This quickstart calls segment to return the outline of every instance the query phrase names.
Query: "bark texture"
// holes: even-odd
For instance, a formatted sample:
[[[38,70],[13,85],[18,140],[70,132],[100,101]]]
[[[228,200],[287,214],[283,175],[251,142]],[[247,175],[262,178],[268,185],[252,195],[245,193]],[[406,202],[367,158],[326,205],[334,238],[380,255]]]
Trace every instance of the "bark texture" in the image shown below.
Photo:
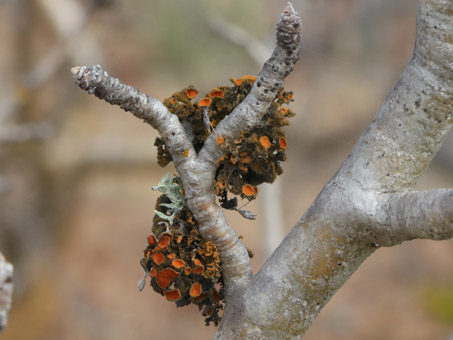
[[[301,19],[290,3],[286,7],[277,26],[277,45],[270,59],[265,63],[250,93],[243,102],[217,126],[216,133],[209,137],[197,155],[182,125],[159,101],[111,77],[99,67],[77,67],[72,69],[77,84],[83,89],[134,114],[157,129],[168,147],[183,183],[188,206],[192,211],[200,227],[201,236],[216,244],[220,252],[226,291],[226,306],[222,322],[214,339],[300,339],[332,295],[341,287],[365,259],[381,246],[391,246],[416,238],[445,239],[453,237],[453,193],[452,189],[412,192],[414,184],[433,158],[452,125],[453,86],[453,4],[450,0],[421,0],[417,16],[417,33],[414,54],[403,73],[372,121],[336,174],[324,188],[311,206],[256,275],[253,275],[246,249],[226,221],[221,209],[216,205],[213,187],[217,160],[222,154],[216,143],[217,134],[223,137],[226,143],[231,143],[241,132],[250,130],[259,123],[285,78],[293,69],[299,54]]]

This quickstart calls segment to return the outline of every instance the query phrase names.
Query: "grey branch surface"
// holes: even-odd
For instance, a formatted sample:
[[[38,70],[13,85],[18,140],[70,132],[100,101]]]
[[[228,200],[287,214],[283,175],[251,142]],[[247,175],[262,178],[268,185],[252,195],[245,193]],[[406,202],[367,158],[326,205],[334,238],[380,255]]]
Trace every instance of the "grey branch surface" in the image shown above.
[[[12,264],[8,263],[2,254],[0,252],[0,333],[3,331],[7,324],[8,311],[10,310],[12,301],[13,283],[13,268]]]
[[[411,191],[417,180],[430,163],[452,125],[453,86],[453,3],[449,0],[422,0],[418,8],[416,41],[413,57],[374,118],[336,174],[324,188],[311,206],[255,276],[252,272],[247,252],[215,202],[213,183],[218,158],[222,155],[215,142],[216,136],[211,135],[197,155],[178,119],[157,100],[109,76],[99,67],[77,67],[72,69],[77,85],[100,98],[131,112],[158,130],[168,147],[184,186],[187,203],[200,226],[201,235],[216,244],[220,252],[226,291],[226,304],[222,322],[214,339],[300,339],[324,306],[338,289],[343,285],[365,259],[381,246],[392,246],[413,238],[445,239],[453,237],[453,191],[444,189],[419,192]],[[217,126],[216,133],[224,138],[226,143],[233,142],[240,132],[250,130],[260,121],[286,76],[291,72],[298,58],[301,22],[292,6],[288,3],[277,26],[277,45],[270,59],[265,63],[250,93],[243,102]],[[182,157],[185,150],[190,150],[188,157]]]

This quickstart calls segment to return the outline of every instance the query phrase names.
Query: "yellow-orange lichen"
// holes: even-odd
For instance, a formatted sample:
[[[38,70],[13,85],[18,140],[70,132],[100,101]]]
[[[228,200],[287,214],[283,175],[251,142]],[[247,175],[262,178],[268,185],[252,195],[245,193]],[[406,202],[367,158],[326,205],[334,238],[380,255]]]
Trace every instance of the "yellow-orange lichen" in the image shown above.
[[[197,90],[192,88],[188,88],[186,91],[187,96],[191,99],[192,99],[197,96],[198,92]]]
[[[201,284],[198,283],[194,283],[191,287],[189,292],[190,296],[195,297],[197,297],[201,295],[202,289]]]
[[[219,89],[214,89],[210,91],[209,96],[209,97],[214,98],[214,97],[223,98],[224,94],[224,91],[223,91]]]
[[[174,259],[172,262],[172,266],[176,268],[177,269],[183,268],[185,265],[185,261],[178,259]]]
[[[167,247],[170,244],[171,240],[172,237],[170,235],[166,234],[161,236],[160,235],[158,243],[159,247],[163,249]]]
[[[165,291],[165,295],[167,300],[172,301],[177,301],[181,298],[181,294],[179,290],[177,289],[173,289],[175,290],[169,290]]]
[[[282,149],[286,149],[287,147],[287,143],[285,138],[284,137],[280,137],[279,142],[279,144]]]
[[[251,196],[256,195],[257,191],[256,187],[253,186],[249,184],[245,184],[242,188],[242,193],[247,196]]]
[[[186,157],[184,158],[188,157],[189,153],[189,149],[187,149],[182,153],[183,157]]]
[[[185,275],[190,275],[191,271],[191,268],[190,267],[186,267],[184,273],[185,271]]]
[[[179,274],[175,271],[174,270],[169,268],[165,268],[157,273],[157,284],[158,284],[160,288],[165,289],[169,286],[171,282],[179,276]]]
[[[170,259],[173,259],[177,256],[173,253],[171,253],[166,256]]]
[[[202,107],[207,107],[211,105],[212,101],[212,99],[210,98],[204,98],[199,101],[199,106]]]
[[[151,236],[148,236],[148,244],[150,245],[154,245],[156,242],[156,240],[154,236],[153,235],[149,235]]]
[[[158,265],[162,264],[165,260],[165,256],[163,254],[159,253],[154,253],[153,256],[153,261]]]
[[[269,138],[266,136],[261,136],[259,140],[260,140],[260,144],[266,149],[268,149],[271,145]]]
[[[201,274],[203,271],[204,270],[204,266],[202,265],[196,267],[191,271],[195,274]]]
[[[256,81],[256,76],[248,75],[246,75],[240,78],[241,79],[231,78],[231,79],[236,86],[240,86],[244,81],[252,81],[252,82]]]
[[[221,136],[217,135],[217,139],[216,140],[218,144],[223,144],[224,142],[224,138]]]

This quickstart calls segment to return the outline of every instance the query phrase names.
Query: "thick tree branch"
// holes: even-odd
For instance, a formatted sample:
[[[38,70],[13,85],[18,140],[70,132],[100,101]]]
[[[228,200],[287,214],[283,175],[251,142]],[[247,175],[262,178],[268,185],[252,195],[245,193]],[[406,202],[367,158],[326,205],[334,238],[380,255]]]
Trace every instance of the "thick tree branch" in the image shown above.
[[[394,245],[404,241],[418,238],[423,239],[441,240],[453,238],[453,189],[439,189],[427,191],[385,195],[382,199],[384,203],[382,213],[378,213],[378,216],[385,216],[384,221],[379,221],[382,229],[378,233],[382,238],[381,245]]]
[[[215,339],[299,339],[334,293],[342,286],[363,261],[381,245],[390,245],[383,236],[388,230],[381,225],[398,225],[398,219],[393,215],[387,224],[381,224],[391,209],[406,207],[406,214],[416,220],[417,213],[409,208],[417,195],[407,193],[414,185],[422,172],[430,163],[452,125],[453,85],[453,5],[450,0],[426,0],[421,2],[418,9],[416,47],[413,57],[377,114],[333,179],[329,182],[306,213],[260,270],[244,294],[235,300],[236,305],[227,305],[224,322],[216,335]],[[426,211],[428,204],[433,211],[432,219],[428,223],[431,230],[419,231],[415,236],[432,238],[436,235],[446,239],[451,231],[451,192],[447,191],[443,194],[434,194],[434,202],[419,204],[421,210]],[[394,199],[385,208],[385,197]],[[409,231],[416,233],[416,222]],[[398,214],[404,220],[404,211]]]

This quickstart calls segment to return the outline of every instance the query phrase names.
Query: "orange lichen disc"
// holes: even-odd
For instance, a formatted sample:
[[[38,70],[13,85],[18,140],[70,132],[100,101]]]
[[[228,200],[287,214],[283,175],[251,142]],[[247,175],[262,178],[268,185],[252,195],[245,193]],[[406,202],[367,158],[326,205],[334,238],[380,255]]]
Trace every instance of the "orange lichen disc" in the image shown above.
[[[157,274],[157,272],[155,268],[152,268],[149,273],[150,278],[151,277],[155,277]]]
[[[157,273],[157,283],[162,289],[166,289],[170,284],[173,280],[179,276],[179,273],[178,273],[172,269],[168,268],[165,268]]]
[[[204,268],[204,267],[205,266],[202,265],[198,266],[193,269],[193,273],[196,274],[201,274],[203,272]]]
[[[181,298],[181,294],[179,290],[177,289],[173,289],[175,290],[169,290],[165,291],[165,295],[167,300],[172,301],[177,301]]]
[[[164,248],[165,248],[169,245],[171,241],[171,237],[168,235],[161,235],[158,242],[159,247],[163,249]]]
[[[184,158],[188,157],[189,153],[189,149],[187,149],[182,153],[183,157],[186,157]]]
[[[197,96],[198,92],[197,90],[192,88],[188,88],[186,91],[187,96],[191,99],[192,99]]]
[[[202,107],[207,107],[211,105],[212,101],[212,99],[208,98],[204,98],[199,101],[199,106]]]
[[[177,268],[178,269],[179,269],[185,266],[185,261],[178,259],[174,259],[172,262],[173,267]]]
[[[185,270],[185,275],[190,275],[191,271],[191,268],[190,267],[186,267]]]
[[[183,237],[183,235],[181,235],[177,237],[176,241],[178,244],[182,241]]]
[[[209,96],[209,97],[214,98],[214,97],[223,98],[224,94],[224,91],[223,91],[219,89],[214,89],[210,91]]]
[[[156,242],[156,240],[154,236],[153,235],[149,235],[151,236],[148,236],[148,244],[150,245],[154,245]]]
[[[170,259],[174,259],[176,255],[173,253],[171,253],[166,256]]]
[[[241,79],[231,78],[232,82],[237,86],[240,86],[242,82],[242,81]]]
[[[201,284],[197,283],[194,283],[191,287],[189,293],[192,297],[197,297],[201,295],[202,289]]]
[[[266,149],[268,149],[271,145],[269,138],[266,136],[261,136],[260,139],[260,144]]]
[[[153,253],[153,261],[158,265],[162,264],[165,260],[165,256],[163,254],[159,253],[155,253],[154,255]]]
[[[253,186],[249,184],[245,184],[242,188],[242,193],[247,196],[252,196],[256,195],[257,191],[256,187]]]
[[[220,144],[224,143],[224,138],[221,136],[217,135],[217,139],[216,140],[218,144]]]
[[[279,140],[279,144],[282,149],[286,149],[287,147],[287,143],[285,138],[283,137],[282,136]]]

